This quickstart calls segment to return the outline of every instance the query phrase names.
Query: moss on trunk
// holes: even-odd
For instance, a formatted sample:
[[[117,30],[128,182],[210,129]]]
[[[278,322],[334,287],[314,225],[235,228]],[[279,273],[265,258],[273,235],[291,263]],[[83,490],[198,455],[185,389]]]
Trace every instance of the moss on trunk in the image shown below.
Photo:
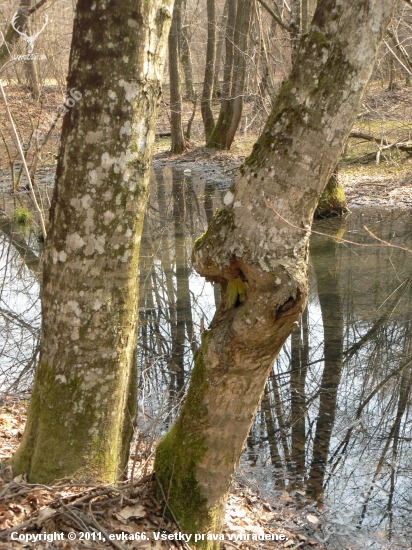
[[[315,218],[321,218],[340,216],[349,212],[343,187],[339,182],[337,173],[335,172],[329,180],[321,197],[315,212]]]

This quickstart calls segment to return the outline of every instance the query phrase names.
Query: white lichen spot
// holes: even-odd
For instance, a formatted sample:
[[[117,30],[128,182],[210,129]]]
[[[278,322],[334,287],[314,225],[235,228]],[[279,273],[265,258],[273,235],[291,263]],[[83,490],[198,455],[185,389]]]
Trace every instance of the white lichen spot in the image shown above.
[[[73,251],[80,249],[81,247],[85,245],[85,243],[82,238],[77,234],[79,233],[75,233],[68,235],[66,238],[66,242],[67,248]]]
[[[138,90],[139,88],[137,83],[135,82],[128,82],[123,79],[119,79],[119,85],[124,88],[125,92],[125,97],[126,101],[131,102],[133,101],[138,94]]]
[[[56,375],[55,379],[61,382],[61,383],[66,384],[67,382],[66,376],[64,375]]]
[[[59,261],[61,262],[65,262],[67,258],[67,254],[63,251],[62,250],[59,254]]]
[[[121,262],[125,263],[127,262],[130,255],[130,251],[128,250],[126,250],[122,258],[121,257]]]
[[[234,208],[237,208],[242,206],[242,205],[241,201],[236,201],[234,204]]]
[[[92,199],[92,197],[91,196],[87,194],[81,198],[81,202],[82,206],[84,209],[88,209],[91,203]]]
[[[230,191],[228,191],[225,196],[223,200],[224,204],[227,206],[228,206],[232,203],[234,198],[234,194]]]
[[[100,309],[102,305],[102,303],[97,299],[96,299],[92,307],[92,309],[96,311]]]
[[[133,234],[133,233],[129,227],[125,233],[125,237],[130,238]]]
[[[115,217],[115,215],[114,213],[110,211],[106,211],[103,216],[103,221],[104,225],[108,225]]]
[[[51,255],[53,264],[56,264],[58,260],[58,253],[56,249],[54,247],[51,252]]]
[[[281,280],[278,276],[275,281],[276,286],[277,285],[280,285],[281,284]]]
[[[79,303],[76,301],[71,300],[67,302],[67,304],[74,314],[78,317],[80,317],[81,313],[80,306],[79,308]]]
[[[128,26],[132,28],[136,28],[138,26],[138,22],[136,20],[132,19],[128,19],[128,23],[127,21]]]
[[[103,134],[102,130],[98,130],[100,131],[92,132],[87,132],[86,136],[85,137],[85,142],[88,144],[93,144],[98,143],[102,140],[103,136]]]
[[[121,137],[124,133],[125,134],[130,136],[132,132],[132,126],[130,121],[126,121],[122,127],[120,129],[120,135]]]
[[[105,236],[103,235],[96,238],[95,239],[95,251],[99,253],[99,254],[103,254],[104,250],[105,240]]]
[[[111,100],[113,100],[117,99],[117,95],[114,91],[110,90],[109,89],[108,95]]]

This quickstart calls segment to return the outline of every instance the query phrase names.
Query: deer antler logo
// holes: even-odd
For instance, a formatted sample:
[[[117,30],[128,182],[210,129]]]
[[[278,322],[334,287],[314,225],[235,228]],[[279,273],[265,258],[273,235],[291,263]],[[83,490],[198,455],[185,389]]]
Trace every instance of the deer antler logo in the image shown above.
[[[45,28],[48,22],[48,14],[45,15],[44,24],[42,28],[37,32],[33,35],[29,35],[25,32],[21,32],[18,27],[16,27],[18,17],[20,12],[16,12],[13,17],[11,23],[12,26],[15,31],[22,36],[24,40],[27,44],[27,51],[30,55],[33,51],[35,41],[41,33]]]

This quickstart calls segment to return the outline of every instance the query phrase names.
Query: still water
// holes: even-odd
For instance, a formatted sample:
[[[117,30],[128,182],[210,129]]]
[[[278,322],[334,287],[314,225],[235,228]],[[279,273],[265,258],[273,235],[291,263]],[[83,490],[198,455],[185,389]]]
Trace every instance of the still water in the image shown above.
[[[255,422],[250,433],[240,467],[241,475],[258,484],[261,491],[271,497],[286,491],[303,505],[314,503],[322,507],[331,526],[330,542],[334,540],[334,548],[407,548],[412,546],[412,418],[410,414],[412,378],[411,334],[412,258],[412,226],[409,210],[353,211],[347,218],[315,222],[310,249],[310,292],[308,308],[273,366]],[[193,358],[202,330],[207,329],[219,299],[219,289],[198,276],[191,267],[190,254],[195,239],[205,230],[229,183],[230,177],[221,168],[193,164],[173,169],[165,165],[157,165],[151,181],[149,202],[142,237],[140,272],[140,314],[138,342],[140,401],[139,424],[143,438],[163,432],[175,417],[191,371]],[[0,339],[0,379],[3,391],[20,391],[29,385],[38,353],[38,329],[40,324],[38,246],[34,238],[0,225],[0,312],[2,327]]]

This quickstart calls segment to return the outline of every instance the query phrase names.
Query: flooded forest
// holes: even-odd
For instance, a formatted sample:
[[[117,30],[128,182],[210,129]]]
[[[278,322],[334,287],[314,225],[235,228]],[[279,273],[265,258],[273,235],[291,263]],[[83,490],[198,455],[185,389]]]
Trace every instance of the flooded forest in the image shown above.
[[[0,82],[3,99],[0,103],[0,478],[0,548],[115,548],[128,549],[195,548],[191,544],[140,539],[138,543],[109,543],[108,533],[197,532],[179,507],[171,484],[182,455],[176,450],[169,487],[156,484],[155,449],[186,424],[188,387],[199,378],[199,357],[206,357],[219,374],[217,345],[206,350],[211,333],[246,306],[250,278],[238,252],[231,253],[230,267],[215,275],[210,244],[204,278],[195,270],[196,254],[215,230],[217,243],[249,216],[260,230],[264,222],[234,196],[243,181],[276,178],[276,161],[256,157],[269,143],[270,118],[290,88],[287,78],[310,37],[310,21],[319,3],[315,1],[206,0],[193,3],[177,0],[168,38],[156,37],[167,56],[158,117],[138,127],[122,119],[135,89],[122,79],[118,86],[88,81],[86,89],[69,61],[70,41],[77,7],[66,1],[33,3],[0,2]],[[218,533],[286,533],[285,538],[267,545],[222,538],[221,549],[291,548],[337,550],[405,550],[412,547],[412,169],[412,40],[412,4],[404,0],[397,9],[375,57],[371,78],[349,128],[317,208],[309,223],[293,213],[293,199],[262,191],[250,199],[273,209],[267,235],[281,218],[287,231],[301,232],[307,242],[308,299],[283,346],[271,362],[253,421],[223,499],[222,520],[216,522]],[[25,471],[15,475],[7,466],[22,441],[34,380],[53,379],[50,387],[70,386],[68,372],[80,372],[83,367],[91,405],[67,405],[67,419],[93,410],[93,404],[126,400],[131,446],[127,448],[121,476],[90,482],[66,475],[32,481]],[[124,206],[114,233],[120,242],[107,252],[108,240],[93,234],[93,247],[76,266],[91,264],[78,295],[60,278],[53,303],[50,281],[69,264],[67,257],[83,249],[94,222],[106,227]],[[106,122],[110,132],[119,125],[119,139],[137,140],[123,153],[98,151],[99,170],[88,148],[100,143],[103,112],[98,111],[90,90],[117,102]],[[117,357],[110,338],[99,340],[99,322],[113,322],[113,339],[129,352],[131,391],[118,399],[116,382],[124,375],[106,366]],[[92,306],[86,304],[87,285],[108,273],[98,254],[123,249],[110,299],[97,292]],[[14,542],[11,533],[68,532],[69,527],[90,535],[68,546]],[[53,320],[43,321],[62,293],[73,336],[55,337]],[[292,151],[292,140],[282,129],[280,153],[291,158],[284,180],[311,160]],[[123,292],[122,277],[139,257],[133,280],[125,284],[138,302],[138,321],[122,294],[118,311],[108,306]],[[77,109],[84,115],[90,109],[91,130],[77,151],[63,154],[82,134],[69,124],[77,124]],[[37,374],[49,330],[58,374]],[[274,322],[297,304],[304,293],[300,288],[275,307]],[[12,34],[22,15],[39,31],[33,40]],[[61,239],[69,248],[50,248],[62,218],[72,233]],[[195,418],[204,409],[203,378],[190,413]],[[118,444],[105,437],[95,445],[97,457]],[[106,168],[114,179],[124,170],[123,180],[104,192]],[[121,237],[129,238],[128,215],[137,237],[122,249]],[[99,212],[93,202],[100,193],[109,205]],[[72,210],[59,211],[55,205],[66,200]],[[230,305],[230,285],[235,280],[238,287]],[[55,446],[45,444],[45,455],[55,456]],[[195,439],[198,454],[202,456],[204,439]],[[98,423],[95,417],[88,432],[93,439]],[[230,112],[232,133],[222,124]],[[220,216],[239,207],[245,214]],[[120,412],[110,409],[101,425]],[[95,51],[110,50],[106,38]],[[165,11],[171,0],[155,0]],[[67,197],[77,186],[81,190],[74,200]],[[186,477],[181,490],[192,496]],[[83,325],[82,314],[89,306],[91,313]],[[70,369],[58,371],[59,362],[70,364]],[[129,17],[129,33],[138,23]],[[89,217],[79,223],[76,211]],[[203,509],[203,496],[193,508]],[[39,390],[36,399],[50,399]],[[226,334],[236,334],[234,322]],[[237,362],[243,355],[233,347]],[[221,447],[232,444],[222,436]],[[204,420],[201,429],[213,431]],[[272,246],[262,240],[262,251]],[[46,57],[30,58],[33,51]],[[290,210],[280,208],[289,199]],[[97,389],[107,381],[109,390]],[[34,403],[31,414],[42,408]],[[132,336],[122,334],[130,326]]]

